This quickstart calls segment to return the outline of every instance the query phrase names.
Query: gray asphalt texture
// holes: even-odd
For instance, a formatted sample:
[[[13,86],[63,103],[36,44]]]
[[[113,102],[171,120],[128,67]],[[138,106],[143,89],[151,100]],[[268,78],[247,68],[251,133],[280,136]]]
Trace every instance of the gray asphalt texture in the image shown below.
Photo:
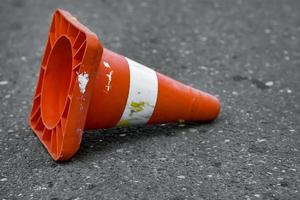
[[[13,0],[1,1],[0,8],[0,92],[1,96],[0,119],[0,195],[1,199],[149,199],[169,199],[174,200],[197,199],[300,199],[300,72],[300,1],[257,0],[253,1],[240,0],[174,1],[110,1],[106,0],[98,1],[54,1]],[[80,151],[70,162],[58,163],[53,161],[29,127],[28,119],[34,90],[52,13],[58,7],[68,10],[99,36],[103,44],[108,48],[142,63],[158,71],[185,83],[218,96],[222,103],[222,111],[216,122],[205,124],[176,124],[102,130],[85,133]]]

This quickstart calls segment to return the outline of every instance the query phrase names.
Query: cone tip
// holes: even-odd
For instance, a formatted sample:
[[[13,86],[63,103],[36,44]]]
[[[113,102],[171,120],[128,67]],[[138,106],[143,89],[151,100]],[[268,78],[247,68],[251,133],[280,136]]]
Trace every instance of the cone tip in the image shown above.
[[[198,104],[194,105],[198,107],[198,109],[199,119],[202,121],[210,122],[215,120],[218,116],[220,112],[221,108],[220,102],[218,98],[217,97],[212,95],[205,92],[200,92],[201,95],[200,96]]]
[[[216,96],[212,96],[212,104],[213,104],[211,108],[212,110],[213,115],[211,116],[213,116],[212,121],[216,119],[218,116],[221,110],[221,105],[220,101]]]

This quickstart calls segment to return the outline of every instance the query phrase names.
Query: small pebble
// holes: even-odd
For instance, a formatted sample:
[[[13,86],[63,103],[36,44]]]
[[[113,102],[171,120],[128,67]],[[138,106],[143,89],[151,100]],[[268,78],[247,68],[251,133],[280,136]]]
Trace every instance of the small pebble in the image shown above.
[[[273,81],[269,81],[265,83],[265,85],[270,87],[274,85],[274,82]]]
[[[7,181],[7,178],[3,178],[1,179],[0,180],[2,182]]]
[[[123,153],[124,150],[122,149],[117,149],[116,152],[119,153]]]
[[[265,139],[258,139],[257,141],[258,143],[265,142],[267,140]]]
[[[203,66],[198,67],[202,70],[208,70],[208,68],[204,66]]]
[[[235,91],[233,91],[232,94],[236,96],[239,94]]]
[[[27,58],[24,56],[23,57],[22,55],[21,60],[25,62],[27,61]]]
[[[8,81],[0,81],[0,85],[7,85],[8,83]]]
[[[180,175],[176,177],[180,179],[185,179],[185,177],[186,176]]]
[[[288,88],[287,87],[286,92],[290,94],[291,92],[292,94],[292,90]]]
[[[266,29],[263,31],[267,34],[270,34],[271,32],[271,30],[270,29]]]
[[[94,168],[98,168],[99,169],[101,167],[96,164],[93,165]]]
[[[255,197],[259,198],[260,196],[260,194],[254,194]]]

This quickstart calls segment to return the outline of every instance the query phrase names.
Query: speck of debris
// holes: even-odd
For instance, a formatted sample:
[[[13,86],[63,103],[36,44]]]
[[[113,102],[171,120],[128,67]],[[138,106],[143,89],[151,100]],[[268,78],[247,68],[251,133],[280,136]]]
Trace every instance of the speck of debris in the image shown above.
[[[192,133],[197,133],[198,131],[198,130],[194,128],[190,128],[189,131]]]
[[[258,139],[257,141],[258,143],[265,142],[267,140],[265,139]]]
[[[7,178],[4,178],[0,179],[1,182],[3,182],[7,181]]]
[[[0,81],[0,85],[7,85],[8,83],[8,81]]]
[[[21,56],[21,60],[25,62],[27,61],[27,58],[25,56]]]
[[[259,194],[255,194],[253,195],[258,198],[262,195]]]
[[[95,168],[98,168],[99,170],[100,166],[96,164],[93,164],[94,169]]]
[[[154,54],[158,53],[159,52],[155,49],[153,49],[152,52]]]
[[[185,179],[185,177],[186,176],[180,175],[176,177],[180,179]]]
[[[238,92],[234,91],[231,93],[236,96],[238,95]]]
[[[35,191],[46,190],[47,190],[47,188],[42,186],[36,186],[33,188]]]
[[[167,158],[158,158],[158,160],[163,161],[167,160]]]
[[[292,90],[288,88],[287,87],[286,91],[288,94],[292,93]]]
[[[273,81],[269,81],[264,84],[269,87],[270,87],[274,85],[274,82]]]
[[[263,31],[267,34],[270,34],[271,32],[271,30],[270,29],[266,29]]]
[[[198,67],[202,70],[206,71],[207,69],[208,71],[208,68],[204,66],[203,66]]]
[[[125,151],[122,149],[117,149],[116,152],[119,153],[123,153]]]

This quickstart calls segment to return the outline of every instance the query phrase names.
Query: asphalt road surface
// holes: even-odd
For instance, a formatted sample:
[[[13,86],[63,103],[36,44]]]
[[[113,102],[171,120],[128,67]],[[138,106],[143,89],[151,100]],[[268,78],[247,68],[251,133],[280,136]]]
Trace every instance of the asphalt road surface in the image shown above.
[[[193,0],[169,1],[111,1],[107,0],[97,1],[56,1],[12,0],[0,2],[0,92],[1,96],[0,119],[0,199],[116,199],[168,199],[172,200],[199,199],[300,199],[300,14],[300,1],[259,0],[251,1],[208,0],[204,1]],[[53,161],[29,127],[28,117],[41,59],[52,13],[58,7],[68,10],[99,36],[103,44],[108,48],[144,64],[158,71],[185,83],[218,96],[222,103],[222,110],[218,120],[209,124],[178,124],[105,130],[85,133],[79,153],[69,162],[59,163]]]

